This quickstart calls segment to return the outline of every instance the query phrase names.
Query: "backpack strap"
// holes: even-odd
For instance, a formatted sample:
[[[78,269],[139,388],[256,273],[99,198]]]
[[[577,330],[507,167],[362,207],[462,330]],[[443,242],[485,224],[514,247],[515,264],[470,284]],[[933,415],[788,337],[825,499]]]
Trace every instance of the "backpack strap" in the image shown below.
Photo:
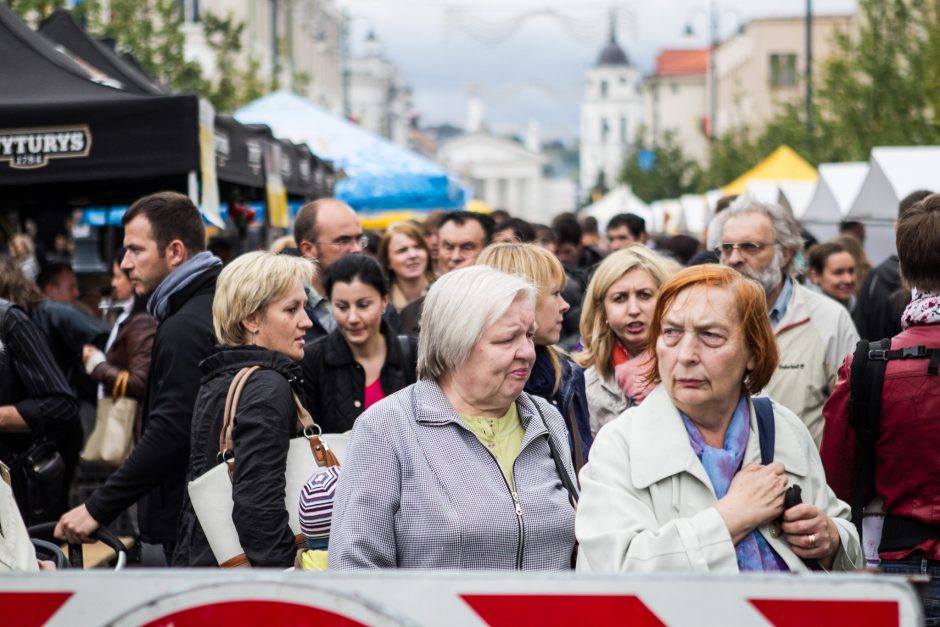
[[[775,422],[771,400],[766,397],[752,398],[757,416],[758,429],[761,459],[761,464],[766,465],[772,463],[774,458],[775,440]]]
[[[0,340],[2,340],[3,326],[7,311],[14,305],[12,302],[5,299],[0,298]]]
[[[856,458],[852,496],[851,509],[853,522],[857,528],[861,541],[863,510],[873,483],[874,473],[875,444],[880,428],[881,405],[884,374],[887,364],[891,339],[887,338],[872,344],[865,340],[858,340],[850,372],[849,421],[856,437]]]
[[[411,338],[407,335],[397,335],[397,339],[399,348],[405,368],[406,379],[409,384],[415,382],[416,358],[415,352],[412,349]]]

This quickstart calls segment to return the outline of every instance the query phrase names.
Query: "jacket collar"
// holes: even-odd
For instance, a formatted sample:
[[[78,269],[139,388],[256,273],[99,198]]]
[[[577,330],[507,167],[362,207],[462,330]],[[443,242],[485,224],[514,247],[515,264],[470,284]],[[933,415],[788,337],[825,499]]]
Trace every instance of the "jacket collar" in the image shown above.
[[[629,410],[633,413],[630,426],[629,452],[631,461],[631,479],[638,489],[646,488],[671,476],[686,472],[692,474],[713,491],[713,487],[701,462],[692,449],[687,432],[678,411],[663,386],[659,385],[650,394],[639,408]],[[792,429],[779,421],[775,421],[775,461],[783,462],[789,474],[805,477],[808,473],[809,463]],[[760,463],[759,435],[753,402],[749,400],[750,422],[749,435],[743,464]]]
[[[601,387],[613,396],[617,397],[626,396],[616,381],[616,376],[612,374],[610,377],[604,377],[598,372],[598,377]]]
[[[217,351],[205,359],[199,364],[204,376],[204,380],[216,377],[225,372],[236,372],[242,368],[256,366],[277,371],[290,381],[301,379],[301,369],[299,363],[292,360],[281,353],[256,346],[245,346],[231,347],[219,346]]]
[[[412,395],[413,401],[413,409],[416,422],[431,425],[438,425],[455,424],[470,432],[469,428],[456,412],[439,385],[436,381],[425,379],[414,384]],[[523,449],[533,438],[549,433],[547,427],[534,400],[526,393],[522,393],[516,401],[520,419],[525,432],[522,444]]]
[[[779,335],[789,329],[804,324],[810,320],[810,312],[806,302],[806,294],[809,290],[794,281],[792,285],[792,294],[785,314],[778,324],[774,329],[775,335]]]

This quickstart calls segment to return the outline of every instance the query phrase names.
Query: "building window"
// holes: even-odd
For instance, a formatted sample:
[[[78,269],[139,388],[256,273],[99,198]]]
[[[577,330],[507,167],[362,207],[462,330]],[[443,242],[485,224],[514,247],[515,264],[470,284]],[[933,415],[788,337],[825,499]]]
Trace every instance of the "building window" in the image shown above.
[[[797,59],[796,54],[771,54],[769,57],[769,83],[771,87],[775,88],[796,86],[797,82]]]
[[[628,144],[627,129],[627,120],[625,116],[620,116],[620,140],[622,144]]]
[[[177,0],[177,5],[182,14],[184,23],[195,23],[200,21],[200,11],[199,0]]]
[[[601,143],[606,143],[608,138],[609,132],[609,125],[606,118],[601,118],[600,123],[600,135]]]
[[[605,79],[600,82],[600,97],[606,99],[608,96],[608,83]]]

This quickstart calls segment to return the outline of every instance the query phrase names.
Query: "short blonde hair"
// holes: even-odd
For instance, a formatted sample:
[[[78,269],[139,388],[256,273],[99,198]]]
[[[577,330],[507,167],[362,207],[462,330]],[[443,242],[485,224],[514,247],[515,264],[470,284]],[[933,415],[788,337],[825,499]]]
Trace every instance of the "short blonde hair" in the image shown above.
[[[506,242],[489,245],[483,250],[477,260],[477,265],[487,265],[506,273],[520,275],[532,281],[537,291],[537,303],[540,303],[543,298],[550,295],[555,286],[565,287],[566,278],[564,268],[557,257],[544,248],[532,244]]]
[[[637,269],[646,271],[659,289],[674,272],[666,259],[642,245],[636,244],[609,254],[597,268],[586,291],[582,306],[581,318],[579,328],[581,334],[583,349],[573,357],[583,368],[594,366],[603,379],[612,376],[611,355],[617,339],[607,322],[604,301],[608,291],[614,283],[627,273]]]
[[[225,346],[238,346],[247,344],[249,335],[242,322],[258,314],[263,314],[272,301],[282,297],[299,282],[305,287],[309,285],[315,270],[311,262],[304,258],[259,251],[241,255],[224,268],[218,278],[212,308],[214,330],[219,343]]]
[[[522,294],[535,306],[535,289],[532,283],[521,276],[508,274],[484,265],[476,265],[447,273],[437,280],[429,290],[424,303],[418,347],[417,374],[419,378],[436,380],[464,363],[487,327],[493,324],[506,312],[517,297]]]

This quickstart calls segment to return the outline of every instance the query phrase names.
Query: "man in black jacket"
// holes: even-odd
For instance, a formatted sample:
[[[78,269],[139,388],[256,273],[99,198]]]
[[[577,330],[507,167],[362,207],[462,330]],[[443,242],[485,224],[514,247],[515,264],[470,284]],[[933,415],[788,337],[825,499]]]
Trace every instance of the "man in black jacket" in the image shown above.
[[[902,289],[898,256],[892,255],[868,273],[859,292],[857,305],[853,313],[853,320],[861,338],[874,342],[886,338],[891,338],[901,332],[901,315],[909,300],[909,290]],[[925,190],[918,190],[905,197],[899,204],[898,219],[913,205],[932,193]]]
[[[134,502],[138,502],[138,520],[142,543],[162,546],[168,562],[176,540],[176,526],[181,507],[190,449],[190,431],[193,408],[201,377],[198,364],[213,351],[215,343],[211,310],[216,281],[222,265],[220,260],[205,250],[205,232],[200,214],[188,197],[174,192],[162,192],[139,199],[129,208],[122,221],[125,228],[124,246],[127,250],[121,266],[128,274],[138,295],[152,293],[147,308],[158,322],[144,403],[141,439],[128,458],[86,502],[62,516],[56,528],[56,536],[71,541],[90,541],[89,537],[100,525],[109,523]]]

